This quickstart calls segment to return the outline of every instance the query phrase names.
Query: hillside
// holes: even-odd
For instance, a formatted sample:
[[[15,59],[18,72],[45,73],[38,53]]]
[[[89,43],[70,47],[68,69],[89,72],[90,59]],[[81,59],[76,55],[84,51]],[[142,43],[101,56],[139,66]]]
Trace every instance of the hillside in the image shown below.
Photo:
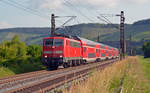
[[[76,35],[89,39],[96,41],[99,34],[100,36],[100,41],[118,41],[119,39],[119,30],[118,30],[111,25],[109,24],[102,24],[94,23],[91,23],[87,24],[80,24],[66,27],[66,29],[61,29],[57,31],[57,33],[61,33],[68,34]],[[0,29],[0,42],[4,40],[9,40],[16,34],[18,34],[19,35],[21,40],[26,42],[28,44],[41,44],[42,42],[42,38],[45,37],[49,36],[50,30],[50,28],[46,27],[44,28],[14,28],[4,29]],[[126,24],[125,27],[126,39],[128,39],[130,34],[130,32],[133,36],[133,40],[138,42],[142,40],[150,40],[150,19],[146,19],[148,20],[141,20],[136,22],[132,24]],[[119,26],[118,24],[114,24],[114,25]]]
[[[42,39],[43,37],[47,37],[50,33],[50,28],[11,28],[9,29],[1,29],[0,32],[0,41],[7,40],[9,40],[16,34],[20,36],[22,41],[24,41],[28,44],[41,44]],[[100,33],[101,37],[103,35],[110,34],[116,32],[116,29],[111,26],[112,25],[96,24],[78,24],[80,25],[69,26],[64,29],[61,29],[57,30],[57,33],[61,33],[68,34],[76,35],[90,39],[95,40],[93,39],[97,38],[98,34]]]

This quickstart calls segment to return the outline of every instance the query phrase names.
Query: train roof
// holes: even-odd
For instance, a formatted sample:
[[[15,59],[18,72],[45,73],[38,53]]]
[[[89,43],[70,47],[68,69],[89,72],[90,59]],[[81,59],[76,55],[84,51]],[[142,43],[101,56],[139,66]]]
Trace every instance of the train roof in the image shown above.
[[[44,38],[45,39],[49,39],[51,37],[64,37],[73,39],[78,40],[82,40],[80,41],[86,42],[87,45],[94,45],[92,46],[96,45],[107,46],[111,48],[117,49],[117,48],[109,46],[110,45],[106,45],[101,43],[96,42],[83,38],[82,38],[78,36],[64,35],[60,34],[56,34],[56,35]]]
[[[92,41],[84,38],[78,37],[80,40],[85,42],[90,45],[96,45],[107,46],[114,49],[118,49],[117,48],[104,44]]]
[[[95,42],[84,38],[78,37],[81,41],[85,42],[90,45],[100,45],[105,46],[105,44]],[[108,46],[108,45],[107,44],[107,46]]]

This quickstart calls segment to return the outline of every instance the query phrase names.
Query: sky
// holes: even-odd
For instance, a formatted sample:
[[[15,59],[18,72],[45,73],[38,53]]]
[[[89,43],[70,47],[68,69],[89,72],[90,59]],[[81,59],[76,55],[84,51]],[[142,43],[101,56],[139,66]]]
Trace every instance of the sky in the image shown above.
[[[119,17],[115,16],[116,14],[120,14],[121,11],[124,11],[126,20],[124,21],[127,23],[131,24],[135,22],[136,21],[150,18],[150,11],[149,13],[150,7],[150,0],[0,0],[0,29],[6,28],[23,27],[50,27],[50,23],[51,19],[50,17],[53,12],[56,16],[60,16],[60,18],[56,18],[56,25],[57,27],[61,26],[64,22],[71,18],[69,17],[62,17],[65,16],[75,16],[77,17],[65,25],[70,25],[82,23],[106,23],[101,20],[100,20],[96,18],[102,14],[106,14],[104,16],[108,19],[113,23],[119,23]]]

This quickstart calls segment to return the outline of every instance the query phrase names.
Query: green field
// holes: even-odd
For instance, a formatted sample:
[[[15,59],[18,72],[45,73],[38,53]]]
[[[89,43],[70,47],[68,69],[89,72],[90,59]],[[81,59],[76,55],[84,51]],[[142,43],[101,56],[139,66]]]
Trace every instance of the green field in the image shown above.
[[[139,57],[139,59],[141,63],[144,73],[145,72],[144,76],[148,79],[150,80],[150,58],[147,58]]]
[[[139,56],[139,57],[135,59],[131,62],[129,63],[128,68],[126,74],[124,78],[123,85],[123,90],[124,92],[127,91],[126,93],[150,93],[150,76],[149,78],[150,74],[150,57],[149,59],[145,59],[141,56]]]
[[[0,67],[0,78],[3,77],[14,75],[16,74],[8,68],[4,67]]]
[[[28,58],[16,59],[6,60],[2,62],[0,62],[1,63],[0,66],[0,77],[4,77],[17,74],[25,73],[29,72],[36,71],[40,70],[45,69],[41,62],[41,58],[37,58],[37,57],[34,58],[30,57],[26,57]]]

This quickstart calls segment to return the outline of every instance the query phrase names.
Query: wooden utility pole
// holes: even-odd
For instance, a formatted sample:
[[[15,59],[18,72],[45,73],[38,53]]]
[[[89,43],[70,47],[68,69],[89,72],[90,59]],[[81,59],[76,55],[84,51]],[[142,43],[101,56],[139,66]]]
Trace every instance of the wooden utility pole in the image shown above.
[[[55,35],[55,30],[56,32],[55,25],[55,15],[53,13],[51,16],[51,34],[52,36]]]

